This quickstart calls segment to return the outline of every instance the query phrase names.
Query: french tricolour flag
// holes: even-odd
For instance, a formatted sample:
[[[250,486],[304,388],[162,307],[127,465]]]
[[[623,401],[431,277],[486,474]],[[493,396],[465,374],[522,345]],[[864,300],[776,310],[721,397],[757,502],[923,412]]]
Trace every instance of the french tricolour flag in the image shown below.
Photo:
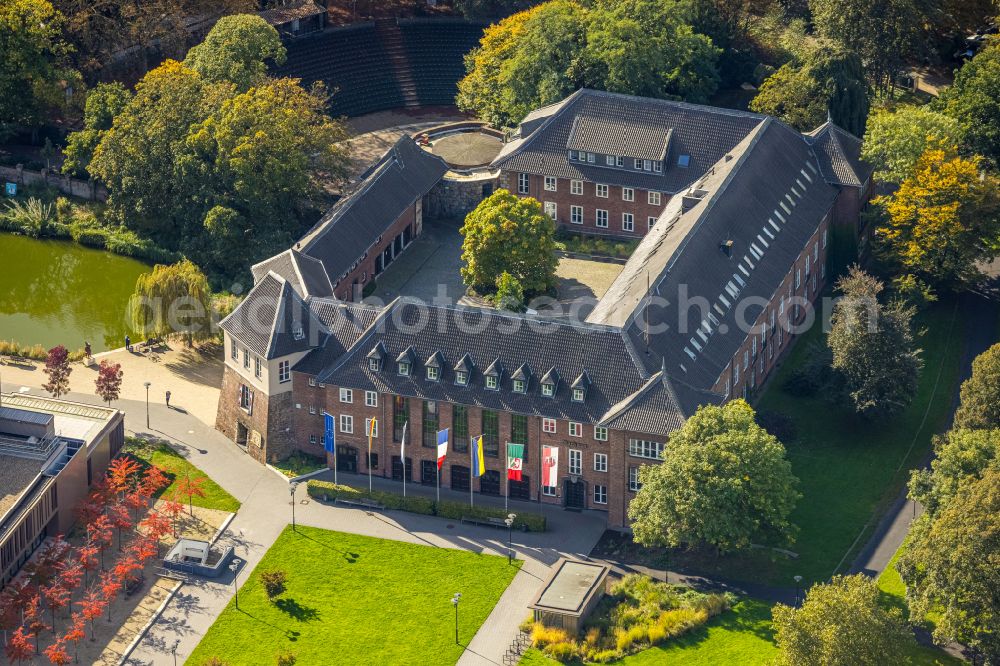
[[[447,452],[448,444],[448,436],[449,431],[447,428],[437,432],[437,464],[439,470],[442,466]]]

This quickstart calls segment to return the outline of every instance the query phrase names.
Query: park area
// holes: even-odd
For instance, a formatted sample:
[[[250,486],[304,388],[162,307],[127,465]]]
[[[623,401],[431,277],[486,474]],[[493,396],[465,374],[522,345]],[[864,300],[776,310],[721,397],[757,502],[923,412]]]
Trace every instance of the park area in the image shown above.
[[[505,558],[465,551],[431,547],[300,526],[296,529],[286,528],[240,589],[238,606],[232,599],[186,663],[199,666],[217,657],[232,666],[274,664],[279,654],[291,654],[302,664],[455,664],[514,576],[520,564],[509,565]],[[283,592],[269,599],[262,580],[264,573],[281,570],[287,574]],[[458,613],[458,632],[461,645],[455,643],[455,612],[450,601],[455,592],[462,593]]]

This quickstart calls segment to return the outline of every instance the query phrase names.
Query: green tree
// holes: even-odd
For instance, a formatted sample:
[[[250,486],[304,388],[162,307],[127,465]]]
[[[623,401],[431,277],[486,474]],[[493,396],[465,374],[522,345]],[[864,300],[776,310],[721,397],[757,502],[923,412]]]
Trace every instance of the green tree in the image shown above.
[[[946,89],[939,100],[940,109],[959,123],[965,135],[965,142],[974,152],[986,156],[995,164],[1000,163],[1000,40],[994,39],[958,70],[953,85]]]
[[[152,272],[139,276],[130,304],[132,328],[146,336],[163,338],[182,335],[189,345],[196,339],[207,339],[214,334],[212,311],[212,297],[206,277],[191,261],[185,259],[172,265],[155,265]]]
[[[524,290],[520,283],[516,278],[505,270],[497,279],[496,284],[497,289],[493,299],[497,308],[518,312],[524,312]]]
[[[43,120],[46,110],[66,97],[60,85],[64,82],[79,85],[77,75],[65,65],[69,47],[62,39],[63,16],[46,0],[6,0],[0,4],[0,130],[12,129],[8,126],[37,126]]]
[[[875,230],[880,250],[889,260],[926,279],[932,285],[962,286],[977,281],[981,275],[978,263],[994,259],[1000,252],[1000,179],[981,170],[981,159],[976,156],[969,158],[959,156],[955,146],[939,145],[927,149],[917,161],[912,175],[904,179],[894,194],[876,199],[874,203],[885,211],[885,221]]]
[[[921,516],[911,530],[908,547],[901,556],[897,567],[906,585],[908,605],[915,617],[922,617],[931,612],[935,615],[934,639],[939,642],[957,641],[968,646],[985,658],[987,664],[997,663],[1000,658],[1000,577],[1000,471],[995,464],[978,479],[971,477],[960,483],[954,496],[938,512]]]
[[[802,132],[816,128],[826,119],[828,111],[828,103],[821,86],[808,69],[787,62],[762,82],[758,93],[750,102],[750,110],[778,117]]]
[[[286,61],[286,51],[276,30],[259,16],[243,14],[222,17],[212,28],[202,43],[195,46],[188,52],[183,64],[202,75],[203,79],[214,82],[227,81],[235,84],[238,90],[243,91],[262,82],[267,77],[267,61],[271,60],[280,65]]]
[[[980,430],[954,429],[943,435],[937,436],[933,439],[935,457],[931,464],[931,469],[913,470],[909,485],[909,496],[920,503],[928,513],[935,514],[956,494],[960,483],[968,480],[981,478],[988,469],[1000,470],[1000,429]]]
[[[502,18],[527,9],[534,4],[538,4],[539,0],[454,0],[454,8],[467,18],[476,20]]]
[[[499,189],[481,203],[467,217],[460,231],[463,236],[462,259],[465,264],[460,270],[465,283],[480,291],[492,291],[503,273],[507,273],[518,281],[527,295],[546,293],[556,285],[555,272],[558,262],[555,252],[555,223],[549,216],[544,214],[538,201],[532,198],[519,198],[504,189]]]
[[[742,399],[720,406],[703,406],[677,430],[673,432],[663,450],[663,464],[640,467],[641,489],[629,506],[628,511],[636,541],[642,545],[691,546],[705,545],[723,552],[745,549],[755,542],[786,543],[792,540],[795,530],[788,518],[800,495],[796,490],[797,480],[793,474],[783,445],[755,422],[753,409]]]
[[[963,382],[960,391],[960,403],[954,417],[954,427],[959,428],[984,428],[995,429],[1000,428],[1000,344],[995,344],[978,356],[973,360],[971,376]]]
[[[820,36],[840,42],[861,59],[870,81],[875,88],[883,92],[889,89],[892,79],[905,62],[915,56],[921,40],[921,25],[924,18],[920,4],[915,0],[810,0],[814,24]]]
[[[883,664],[903,663],[904,655],[903,649],[910,637],[899,609],[889,609],[880,604],[880,592],[876,582],[861,573],[853,576],[835,576],[829,583],[817,584],[810,588],[800,609],[777,603],[772,612],[776,643],[781,650],[776,663],[788,666],[822,665],[827,666],[879,666]]]
[[[945,114],[934,111],[926,106],[905,105],[895,109],[881,108],[868,119],[862,149],[861,157],[874,167],[876,177],[881,180],[898,184],[913,174],[918,161],[927,149],[943,141],[950,145],[957,145],[961,140],[962,132],[958,122]]]
[[[69,134],[64,153],[65,157],[62,169],[65,174],[85,175],[95,150],[106,132],[111,129],[115,117],[123,111],[131,98],[131,93],[119,82],[99,84],[89,92],[85,105],[83,129]]]
[[[883,305],[878,298],[884,284],[853,265],[847,274],[838,280],[836,286],[843,296],[835,305],[827,342],[833,354],[832,367],[843,376],[850,399],[856,411],[866,417],[891,417],[906,407],[914,396],[922,363],[915,347],[911,321],[915,311],[898,300]]]

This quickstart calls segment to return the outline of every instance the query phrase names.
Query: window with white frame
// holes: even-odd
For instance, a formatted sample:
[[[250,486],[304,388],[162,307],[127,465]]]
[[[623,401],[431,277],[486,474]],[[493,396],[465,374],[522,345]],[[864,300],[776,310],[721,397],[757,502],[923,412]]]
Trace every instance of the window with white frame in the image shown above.
[[[585,398],[585,390],[581,387],[574,387],[572,394],[572,400],[575,402],[583,402]]]
[[[814,262],[818,262],[819,254],[819,242],[818,240],[814,242],[813,254],[813,258]]]
[[[608,185],[604,184],[595,184],[596,197],[607,198],[609,189]]]
[[[583,181],[579,180],[571,180],[571,194],[576,195],[583,195]]]
[[[745,370],[749,367],[749,350],[744,350],[743,367],[744,371]]]
[[[608,428],[600,426],[594,426],[594,439],[598,441],[608,441]]]
[[[457,385],[464,386],[468,384],[468,371],[456,371],[456,376],[455,381]]]
[[[572,205],[570,219],[571,223],[576,224],[583,224],[583,206]]]
[[[426,369],[426,376],[429,381],[438,381],[440,377],[440,368],[433,366],[428,366]]]
[[[634,230],[634,215],[631,213],[623,213],[622,220],[622,230],[630,232]]]
[[[556,177],[550,176],[544,176],[544,189],[547,191],[557,191],[557,181]]]
[[[653,205],[661,205],[661,192],[649,191],[647,197],[648,204]]]
[[[795,282],[795,287],[797,290],[800,286],[801,282],[801,269],[797,267],[796,271]]]
[[[340,396],[340,402],[349,404],[353,402],[353,390],[349,388],[340,388],[339,392]]]
[[[582,451],[570,449],[568,452],[568,471],[570,475],[578,476],[582,474]]]
[[[378,420],[370,417],[365,419],[365,434],[366,436],[370,434],[372,438],[378,437]]]
[[[646,171],[651,171],[652,169],[652,161],[650,160],[643,160],[643,170]]]
[[[596,154],[594,153],[588,153],[586,154],[587,158],[587,162],[591,164],[595,163],[596,159]]]
[[[617,156],[616,158],[615,165],[618,167],[623,167],[625,162],[625,158],[621,156]]]
[[[557,492],[557,487],[542,486],[542,494],[546,496],[556,496]]]
[[[513,391],[516,393],[526,393],[526,384],[525,380],[516,379],[512,381],[513,387]]]
[[[542,431],[546,433],[557,433],[557,423],[556,419],[548,418],[542,418]]]
[[[582,423],[570,421],[568,429],[570,437],[582,437]]]
[[[557,215],[557,205],[555,202],[547,201],[544,204],[544,213],[553,219],[556,219]]]
[[[554,395],[555,385],[551,383],[545,383],[541,385],[541,391],[543,396],[547,397],[551,397]]]
[[[642,169],[642,160],[640,159],[634,159],[634,167],[637,171]]]
[[[373,391],[365,391],[365,405],[368,407],[376,407],[378,403],[378,396],[377,392]]]
[[[485,375],[485,384],[487,389],[494,390],[498,390],[498,377],[495,375]]]
[[[604,505],[602,504],[607,504],[607,487],[603,485],[595,484],[594,489],[594,503]]]
[[[594,453],[594,471],[599,472],[608,472],[608,455],[604,453]]]
[[[377,358],[368,358],[368,364],[369,370],[377,373],[380,369],[381,361]]]
[[[633,188],[622,187],[622,200],[628,202],[634,202],[635,193]]]
[[[520,173],[518,176],[518,194],[529,194],[529,175],[526,173]]]
[[[822,245],[824,249],[827,247],[828,239],[828,230],[824,228],[822,235]]]
[[[261,378],[262,374],[262,366],[261,359],[255,355],[254,360],[254,373],[257,378]]]
[[[250,355],[248,349],[243,348],[243,364],[245,368],[250,369]]]
[[[317,384],[316,380],[313,376],[308,379],[308,385],[311,387],[315,387]]]
[[[630,439],[629,444],[629,456],[651,459],[659,459],[662,451],[663,444],[659,442],[636,439]]]
[[[655,225],[657,220],[657,217],[653,216],[649,216],[647,219],[647,225],[648,229],[652,229]]]
[[[654,161],[653,164],[653,171],[657,173],[661,173],[662,171],[662,162],[660,161]]]
[[[238,361],[239,357],[239,346],[236,340],[232,338],[231,343],[231,358]]]
[[[348,434],[353,434],[353,415],[343,414],[340,417],[340,432]]]
[[[315,406],[311,405],[310,404],[308,408],[309,414],[314,415],[317,413]]]
[[[310,436],[309,434],[309,443],[312,444],[317,444],[318,440],[317,441],[317,437],[315,434],[311,434]]]
[[[739,383],[740,372],[740,368],[738,362],[733,365],[733,384],[735,385]]]
[[[639,467],[633,466],[629,468],[629,490],[633,492],[637,492],[642,489],[642,484],[639,480]]]
[[[578,152],[574,150],[570,150],[569,153],[569,159],[574,161],[578,159],[580,157],[579,156]]]
[[[609,166],[614,166],[616,162],[615,157],[610,155],[606,156],[606,165]]]
[[[595,223],[597,227],[602,228],[608,228],[608,210],[597,209],[596,212]]]
[[[290,362],[286,360],[284,361],[280,361],[278,365],[278,375],[279,383],[284,383],[290,381]]]

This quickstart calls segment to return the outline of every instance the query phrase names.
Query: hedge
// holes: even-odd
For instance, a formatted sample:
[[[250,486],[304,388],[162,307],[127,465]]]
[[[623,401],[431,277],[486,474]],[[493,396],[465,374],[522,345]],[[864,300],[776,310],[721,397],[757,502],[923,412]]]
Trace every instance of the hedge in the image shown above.
[[[508,512],[498,508],[477,506],[471,507],[461,502],[444,500],[436,502],[428,498],[418,497],[403,497],[393,493],[361,490],[353,487],[320,480],[311,479],[307,483],[307,492],[313,498],[333,501],[340,496],[346,499],[369,499],[387,508],[427,515],[433,515],[458,520],[467,517],[479,519],[494,518],[506,518]],[[546,519],[544,515],[534,513],[514,512],[518,515],[514,522],[514,528],[528,531],[541,532],[546,531]]]

